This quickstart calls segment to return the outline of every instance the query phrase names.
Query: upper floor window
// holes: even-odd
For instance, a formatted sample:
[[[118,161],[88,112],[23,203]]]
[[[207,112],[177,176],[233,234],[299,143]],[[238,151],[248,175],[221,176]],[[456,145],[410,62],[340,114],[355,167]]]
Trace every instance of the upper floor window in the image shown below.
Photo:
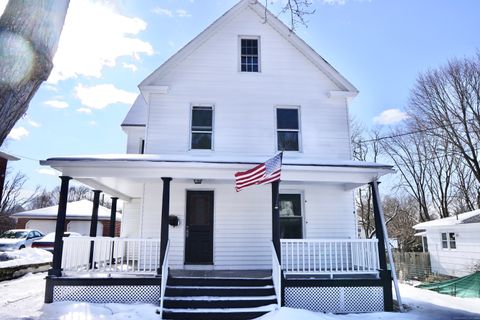
[[[259,52],[260,54],[259,45],[259,38],[248,37],[250,38],[240,38],[240,70],[243,72],[260,72],[260,65]]]
[[[456,249],[456,242],[455,233],[441,233],[442,247],[442,248],[446,249],[450,248],[451,249]]]
[[[213,108],[210,106],[193,106],[192,109],[191,132],[191,149],[205,149],[212,150],[213,123]]]
[[[299,136],[300,132],[299,125],[299,108],[277,108],[276,112],[277,130],[277,147],[279,151],[299,151]]]

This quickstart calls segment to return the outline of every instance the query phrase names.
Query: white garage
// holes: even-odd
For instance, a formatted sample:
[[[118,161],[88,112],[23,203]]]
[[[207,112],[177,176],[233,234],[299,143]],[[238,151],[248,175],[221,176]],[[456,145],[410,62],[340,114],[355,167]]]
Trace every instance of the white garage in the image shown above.
[[[84,236],[88,236],[90,233],[90,221],[70,221],[67,225],[67,231],[75,232],[79,233]],[[103,223],[99,221],[97,227],[97,236],[102,236],[103,234]]]
[[[30,220],[26,223],[25,228],[28,229],[35,229],[40,231],[45,234],[52,232],[55,232],[56,224],[56,220]]]
[[[56,224],[56,219],[58,211],[58,206],[53,206],[26,211],[13,214],[12,217],[17,219],[17,228],[20,229],[26,228],[31,229],[36,229],[44,233],[55,232]],[[67,204],[66,221],[66,231],[77,232],[87,237],[90,233],[90,223],[93,206],[93,202],[88,200],[79,200],[81,201],[70,202]],[[109,208],[103,206],[99,206],[98,211],[98,215],[97,236],[103,236],[103,226],[109,226],[111,213]],[[116,213],[116,220],[117,222],[121,221],[122,214]]]

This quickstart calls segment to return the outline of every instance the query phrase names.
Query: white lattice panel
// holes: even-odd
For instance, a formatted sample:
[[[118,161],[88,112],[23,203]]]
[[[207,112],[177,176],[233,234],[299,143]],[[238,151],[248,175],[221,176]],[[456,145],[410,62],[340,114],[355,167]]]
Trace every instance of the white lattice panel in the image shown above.
[[[383,291],[382,287],[285,287],[285,305],[288,307],[304,309],[317,312],[344,313],[375,312],[384,310],[383,299]]]
[[[139,303],[137,302],[158,304],[160,297],[160,286],[125,286],[121,285],[115,286],[60,286],[56,285],[54,288],[53,301],[77,301],[95,303]]]

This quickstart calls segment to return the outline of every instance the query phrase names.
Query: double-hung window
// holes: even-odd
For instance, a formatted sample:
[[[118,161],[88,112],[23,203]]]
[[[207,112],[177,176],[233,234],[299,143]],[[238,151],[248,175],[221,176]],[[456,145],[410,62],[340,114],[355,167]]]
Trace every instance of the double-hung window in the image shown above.
[[[280,225],[280,237],[284,239],[301,239],[303,236],[303,222],[302,211],[301,194],[290,193],[288,194],[280,194],[279,197]]]
[[[441,233],[442,248],[447,249],[456,249],[456,242],[455,233],[451,232],[452,233]]]
[[[240,68],[241,72],[260,72],[260,60],[259,37],[249,37],[247,38],[240,38]]]
[[[213,106],[192,106],[191,133],[191,149],[202,149],[211,150],[213,145],[212,141],[213,137]]]
[[[300,133],[299,120],[299,108],[276,108],[277,134],[277,145],[278,151],[299,151],[299,137]]]

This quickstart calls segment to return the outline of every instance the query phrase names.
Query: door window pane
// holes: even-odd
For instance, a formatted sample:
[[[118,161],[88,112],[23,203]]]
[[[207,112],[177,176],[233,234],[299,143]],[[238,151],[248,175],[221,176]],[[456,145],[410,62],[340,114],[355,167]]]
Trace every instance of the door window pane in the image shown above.
[[[280,237],[284,239],[301,239],[303,236],[303,223],[301,201],[301,194],[280,194],[279,204],[280,218]]]

